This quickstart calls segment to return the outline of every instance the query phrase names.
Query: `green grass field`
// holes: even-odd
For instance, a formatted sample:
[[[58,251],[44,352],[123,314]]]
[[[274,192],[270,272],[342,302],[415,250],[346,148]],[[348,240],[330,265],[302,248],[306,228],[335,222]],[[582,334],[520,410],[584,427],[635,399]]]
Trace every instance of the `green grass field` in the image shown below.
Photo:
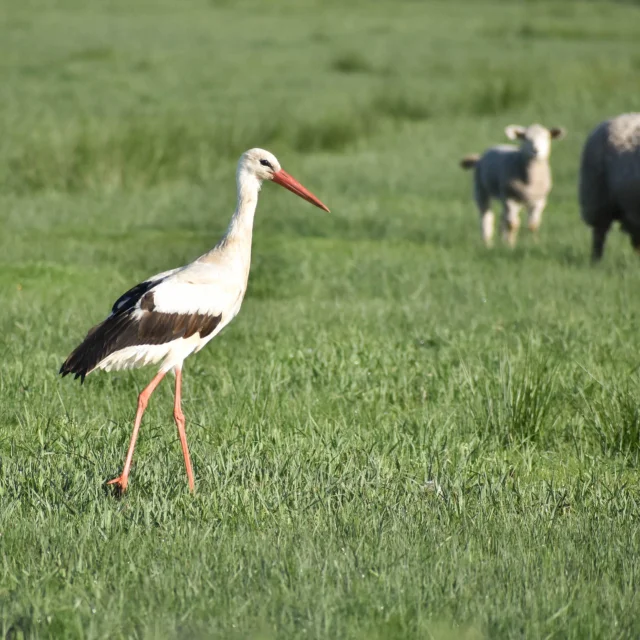
[[[398,2],[141,0],[33,2],[7,0],[0,30],[0,638],[102,638],[359,639],[636,638],[640,636],[640,332],[640,265],[625,236],[612,232],[602,265],[589,267],[590,233],[580,220],[576,196],[579,153],[587,131],[608,116],[638,108],[640,6],[637,2],[417,1]],[[121,293],[144,277],[188,262],[213,245],[225,229],[235,203],[234,169],[238,156],[250,146],[264,146],[333,210],[328,215],[272,185],[265,185],[258,209],[250,287],[240,316],[208,348],[186,362],[184,404],[198,493],[190,496],[172,415],[172,385],[166,381],[154,395],[142,426],[129,492],[119,501],[103,484],[121,471],[138,394],[156,370],[91,375],[84,386],[56,377],[62,360]],[[523,232],[516,250],[482,248],[469,175],[457,166],[461,156],[503,141],[506,124],[538,122],[569,129],[551,154],[555,183],[537,244]]]

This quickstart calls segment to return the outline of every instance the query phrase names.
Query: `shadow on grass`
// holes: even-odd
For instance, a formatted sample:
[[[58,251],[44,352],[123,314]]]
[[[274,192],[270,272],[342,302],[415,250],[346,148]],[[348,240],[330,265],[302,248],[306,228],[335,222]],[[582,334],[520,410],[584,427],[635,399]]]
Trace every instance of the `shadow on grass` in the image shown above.
[[[360,53],[356,51],[348,51],[337,55],[331,62],[331,69],[337,72],[345,74],[364,73],[374,73],[375,69],[372,63],[368,60]]]

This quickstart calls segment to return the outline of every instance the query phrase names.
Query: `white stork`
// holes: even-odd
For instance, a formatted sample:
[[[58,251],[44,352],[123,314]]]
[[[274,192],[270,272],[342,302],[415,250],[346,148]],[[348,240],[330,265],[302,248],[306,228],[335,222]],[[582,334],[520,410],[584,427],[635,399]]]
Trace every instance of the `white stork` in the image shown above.
[[[86,375],[97,369],[108,371],[161,363],[159,372],[139,395],[134,426],[122,474],[108,483],[116,485],[120,492],[126,491],[134,449],[142,417],[152,393],[169,370],[175,373],[175,391],[174,418],[178,429],[190,490],[194,491],[194,479],[187,444],[184,416],[181,409],[181,394],[182,364],[187,356],[200,350],[222,330],[238,313],[247,287],[250,265],[253,223],[261,184],[265,180],[271,180],[324,210],[330,211],[321,201],[283,170],[273,154],[255,147],[244,153],[239,160],[236,176],[237,188],[237,206],[226,233],[214,248],[186,266],[158,274],[131,288],[116,301],[109,316],[90,330],[83,342],[72,352],[60,368],[61,376],[73,374],[83,382]]]

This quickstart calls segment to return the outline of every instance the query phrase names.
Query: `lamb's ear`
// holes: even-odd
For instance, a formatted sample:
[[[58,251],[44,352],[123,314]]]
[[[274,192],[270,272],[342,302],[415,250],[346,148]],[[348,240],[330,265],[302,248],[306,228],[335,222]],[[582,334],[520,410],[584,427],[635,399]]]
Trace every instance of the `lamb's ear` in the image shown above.
[[[511,140],[521,139],[525,137],[526,128],[519,125],[510,125],[505,128],[505,133],[507,137]]]
[[[566,135],[566,129],[562,127],[555,127],[548,130],[552,139],[556,139],[559,140],[565,137]]]

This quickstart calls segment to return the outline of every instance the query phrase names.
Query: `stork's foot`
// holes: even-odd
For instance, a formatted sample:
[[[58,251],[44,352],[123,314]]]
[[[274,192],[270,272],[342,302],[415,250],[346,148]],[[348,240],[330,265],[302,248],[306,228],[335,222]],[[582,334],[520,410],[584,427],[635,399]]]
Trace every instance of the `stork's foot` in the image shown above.
[[[125,492],[127,488],[128,482],[128,478],[123,475],[118,477],[111,480],[107,481],[106,485],[113,485],[115,491],[118,496],[122,496]]]

